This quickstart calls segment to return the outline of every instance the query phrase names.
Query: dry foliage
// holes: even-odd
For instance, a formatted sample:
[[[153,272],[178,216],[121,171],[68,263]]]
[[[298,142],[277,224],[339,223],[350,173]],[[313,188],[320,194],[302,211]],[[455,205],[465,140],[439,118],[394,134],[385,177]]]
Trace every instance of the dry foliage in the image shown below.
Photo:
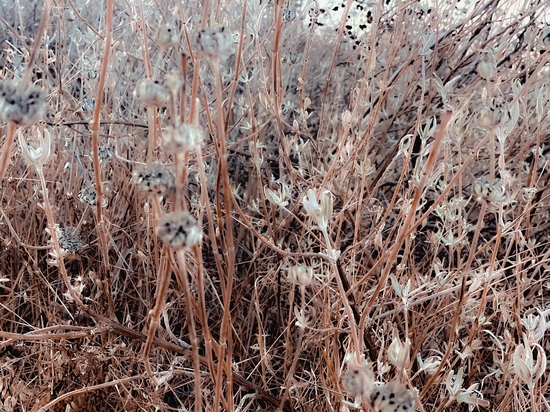
[[[0,410],[5,411],[256,411],[398,410],[382,396],[393,390],[403,402],[421,411],[549,411],[546,359],[550,288],[550,170],[549,3],[543,0],[329,1],[319,6],[315,1],[123,1],[45,0],[43,4],[2,1],[2,15],[0,202]]]

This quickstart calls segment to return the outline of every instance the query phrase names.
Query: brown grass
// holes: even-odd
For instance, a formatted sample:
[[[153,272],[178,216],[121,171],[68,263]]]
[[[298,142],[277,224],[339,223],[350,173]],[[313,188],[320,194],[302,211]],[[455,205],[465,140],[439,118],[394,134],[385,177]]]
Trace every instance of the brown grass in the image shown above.
[[[418,411],[549,411],[546,331],[550,310],[550,170],[549,8],[545,1],[487,0],[335,2],[320,6],[313,2],[241,1],[211,2],[54,0],[38,6],[1,2],[2,80],[34,83],[47,92],[45,115],[33,126],[2,122],[0,208],[0,411],[250,411],[255,410],[324,411],[372,408],[367,398],[354,400],[342,387],[342,376],[350,367],[372,369],[377,385],[398,379],[412,391]],[[175,210],[188,210],[202,226],[203,238],[198,246],[175,250],[162,243],[155,229],[160,218]],[[145,193],[130,181],[134,172],[159,162],[172,170],[176,189],[161,196]],[[175,153],[165,141],[166,128],[186,123],[202,129],[204,141],[191,152]],[[165,104],[145,104],[132,93],[139,81],[147,77],[168,85]],[[30,164],[22,156],[23,141],[36,148],[46,130],[52,138],[52,152],[43,166]],[[211,50],[198,40],[199,29],[225,27]],[[155,32],[168,23],[176,30],[177,45],[162,46]],[[217,54],[229,34],[229,50]],[[312,283],[296,276],[310,273],[313,268]]]

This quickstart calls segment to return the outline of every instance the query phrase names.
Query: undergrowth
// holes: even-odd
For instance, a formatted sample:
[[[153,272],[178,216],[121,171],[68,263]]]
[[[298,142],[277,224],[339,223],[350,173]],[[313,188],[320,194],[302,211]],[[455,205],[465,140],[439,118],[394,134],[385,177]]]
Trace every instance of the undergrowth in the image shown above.
[[[550,167],[549,6],[543,0],[329,1],[146,1],[25,0],[2,4],[0,207],[0,406],[2,411],[256,411],[395,410],[369,393],[404,386],[404,398],[420,411],[549,411],[546,363],[550,286]]]

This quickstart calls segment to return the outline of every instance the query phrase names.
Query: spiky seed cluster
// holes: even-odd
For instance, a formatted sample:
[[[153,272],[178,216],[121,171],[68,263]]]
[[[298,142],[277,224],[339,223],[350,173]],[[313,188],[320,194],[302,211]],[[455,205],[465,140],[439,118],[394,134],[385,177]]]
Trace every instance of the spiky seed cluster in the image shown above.
[[[182,124],[177,127],[170,127],[164,130],[163,131],[163,141],[166,149],[174,153],[188,152],[193,150],[202,143],[203,137],[202,130],[199,128],[190,124]]]
[[[80,201],[88,204],[91,206],[95,206],[97,203],[97,194],[93,186],[87,186],[85,187],[79,191],[78,198]]]
[[[368,395],[371,391],[374,385],[374,376],[373,372],[365,367],[359,367],[357,368],[352,368],[347,370],[342,377],[342,385],[347,393],[354,398]]]
[[[141,191],[162,196],[168,195],[175,187],[175,179],[171,169],[159,162],[155,162],[149,167],[147,166],[137,169],[134,173],[130,183],[136,184]]]
[[[199,31],[197,38],[197,46],[200,51],[207,55],[214,56],[223,56],[227,54],[233,42],[233,37],[229,31],[224,27],[219,28],[207,28]]]
[[[189,248],[200,243],[202,239],[202,231],[201,227],[195,218],[190,213],[183,211],[179,211],[166,214],[159,221],[156,230],[157,236],[167,245],[175,249]]]
[[[288,277],[289,281],[297,285],[302,286],[309,286],[312,282],[314,277],[313,268],[309,266],[300,265],[298,266],[294,266],[288,269]]]
[[[168,89],[157,81],[150,79],[143,79],[138,82],[134,92],[136,98],[144,104],[159,107],[164,107],[168,103],[170,98]]]
[[[155,41],[161,49],[167,49],[176,46],[178,43],[178,35],[174,26],[170,24],[163,24],[158,27],[155,36]]]
[[[5,121],[12,121],[17,124],[23,126],[28,126],[37,122],[44,113],[46,108],[45,93],[40,88],[30,85],[22,89],[16,87],[14,83],[9,81],[0,82],[0,120]]]
[[[109,147],[104,145],[98,148],[98,153],[99,161],[102,162],[108,161],[112,156],[112,153]]]
[[[80,233],[73,227],[66,227],[64,228],[57,228],[57,234],[60,248],[64,251],[73,254],[77,253],[79,251],[83,244]]]
[[[393,381],[377,387],[373,395],[372,400],[375,412],[406,412],[414,410],[414,399],[410,391],[406,387],[406,386],[397,381]]]

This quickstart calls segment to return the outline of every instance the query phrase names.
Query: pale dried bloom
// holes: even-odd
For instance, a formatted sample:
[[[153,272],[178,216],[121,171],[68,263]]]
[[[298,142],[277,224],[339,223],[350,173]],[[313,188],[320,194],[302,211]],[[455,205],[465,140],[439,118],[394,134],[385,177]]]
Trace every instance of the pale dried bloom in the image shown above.
[[[138,168],[134,173],[130,183],[136,184],[139,189],[144,192],[164,196],[169,195],[175,187],[175,179],[171,169],[158,162],[154,162],[150,168],[146,166]]]
[[[185,123],[177,127],[170,127],[163,130],[163,141],[166,149],[174,153],[189,152],[193,150],[203,142],[203,133],[201,128]]]
[[[170,98],[168,89],[163,85],[158,82],[151,79],[141,79],[138,83],[135,89],[134,94],[138,100],[147,105],[150,105],[158,107],[164,107],[168,103]]]
[[[202,239],[202,230],[196,219],[189,213],[185,211],[179,211],[166,214],[159,221],[156,230],[157,236],[167,245],[175,249],[189,248],[200,243]]]
[[[502,203],[507,200],[506,191],[505,187],[499,179],[496,179],[492,185],[488,180],[483,176],[475,182],[474,187],[474,192],[476,196],[476,200],[480,202],[484,201],[490,203]]]
[[[541,378],[546,370],[547,356],[543,348],[538,344],[532,345],[538,350],[538,355],[536,361],[534,358],[533,351],[528,343],[528,338],[524,335],[524,344],[518,345],[513,355],[513,363],[514,371],[529,388],[533,388],[534,384]]]
[[[289,268],[288,273],[288,280],[293,283],[300,286],[308,286],[312,283],[314,276],[313,268],[309,266],[300,265],[298,266],[293,266]]]
[[[178,35],[174,26],[170,24],[163,24],[158,27],[155,36],[155,41],[161,49],[167,49],[176,46],[178,43]]]
[[[374,374],[369,368],[362,366],[364,367],[357,367],[348,369],[342,377],[342,384],[345,390],[351,397],[355,398],[361,396],[367,396],[371,392],[374,387]]]
[[[42,131],[37,128],[35,135],[39,144],[37,148],[34,148],[30,146],[20,130],[18,132],[18,138],[23,159],[30,165],[33,165],[38,168],[42,168],[43,166],[48,160],[51,154],[51,134],[45,129]]]
[[[477,67],[477,71],[481,78],[485,80],[489,80],[493,77],[496,72],[497,67],[495,58],[493,54],[491,54],[482,58]]]
[[[397,337],[397,333],[398,332],[394,331],[394,336],[391,344],[388,349],[388,357],[391,363],[395,365],[399,370],[403,370],[408,366],[409,360],[410,342],[403,342]]]
[[[308,215],[315,221],[322,231],[326,231],[328,224],[332,217],[333,203],[332,194],[326,190],[322,191],[320,203],[317,200],[315,193],[312,189],[309,189],[306,196],[302,200],[303,205]]]
[[[224,27],[219,28],[206,28],[198,32],[197,39],[197,48],[203,53],[210,56],[226,56],[229,52],[233,42],[233,37],[229,31]]]
[[[13,82],[5,81],[0,83],[0,120],[5,121],[11,121],[22,126],[28,126],[37,122],[44,113],[46,108],[45,93],[38,87],[30,85],[21,90]]]

